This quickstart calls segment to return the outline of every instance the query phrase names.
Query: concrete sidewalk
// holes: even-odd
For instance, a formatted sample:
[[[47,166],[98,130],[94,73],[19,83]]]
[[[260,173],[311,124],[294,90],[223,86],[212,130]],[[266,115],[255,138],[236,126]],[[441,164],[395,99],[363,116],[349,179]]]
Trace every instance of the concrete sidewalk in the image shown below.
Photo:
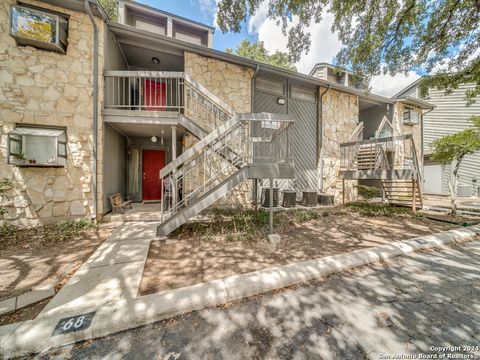
[[[136,297],[150,243],[155,237],[155,223],[130,223],[122,226],[102,245],[48,305],[36,319],[16,324],[0,327],[0,353],[16,356],[82,340],[95,338],[210,306],[221,304],[330,275],[334,273],[423,249],[438,247],[454,242],[465,241],[480,233],[480,226],[452,230],[442,233],[376,247],[299,263],[229,277],[201,284],[144,296]],[[53,333],[59,321],[70,316],[76,316],[95,312],[92,323],[86,329],[59,335]]]
[[[38,318],[45,318],[57,314],[62,314],[74,311],[78,313],[91,308],[110,304],[122,299],[131,300],[136,298],[151,241],[156,238],[156,223],[148,222],[133,222],[120,225],[115,231],[80,268],[74,275],[39,314]]]

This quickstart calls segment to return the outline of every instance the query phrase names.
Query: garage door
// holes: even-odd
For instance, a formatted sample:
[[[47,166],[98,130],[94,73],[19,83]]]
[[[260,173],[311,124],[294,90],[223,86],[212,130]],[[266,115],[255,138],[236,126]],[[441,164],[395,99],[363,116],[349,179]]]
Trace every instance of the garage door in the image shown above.
[[[442,194],[442,166],[437,164],[426,164],[424,167],[424,193],[429,194]]]

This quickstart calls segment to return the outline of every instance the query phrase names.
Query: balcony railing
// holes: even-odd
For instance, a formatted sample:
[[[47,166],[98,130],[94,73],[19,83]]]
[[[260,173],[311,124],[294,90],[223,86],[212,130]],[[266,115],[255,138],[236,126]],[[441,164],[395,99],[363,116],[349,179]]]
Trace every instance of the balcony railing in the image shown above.
[[[342,155],[341,169],[346,171],[369,170],[418,170],[418,161],[414,142],[411,134],[404,135],[378,138],[369,140],[357,141],[340,144]]]
[[[184,85],[185,81],[183,72],[134,71],[107,71],[105,74],[105,100],[104,109],[129,110],[166,111],[182,112],[184,108],[184,98],[185,94]]]

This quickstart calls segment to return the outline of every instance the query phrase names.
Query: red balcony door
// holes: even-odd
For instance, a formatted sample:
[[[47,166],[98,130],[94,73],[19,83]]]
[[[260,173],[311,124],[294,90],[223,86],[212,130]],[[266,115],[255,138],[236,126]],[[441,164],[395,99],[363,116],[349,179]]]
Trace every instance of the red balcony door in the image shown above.
[[[156,150],[143,150],[143,200],[160,200],[162,195],[161,190],[161,183],[159,175],[160,170],[165,166],[165,152]]]
[[[146,79],[144,82],[144,105],[146,108],[146,110],[157,111],[165,111],[166,101],[166,83],[154,80]]]

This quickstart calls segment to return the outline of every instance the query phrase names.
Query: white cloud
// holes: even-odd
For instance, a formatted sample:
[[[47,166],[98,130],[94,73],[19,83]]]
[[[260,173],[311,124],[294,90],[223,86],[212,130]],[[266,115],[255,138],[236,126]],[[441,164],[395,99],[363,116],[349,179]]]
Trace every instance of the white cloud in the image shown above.
[[[388,75],[380,75],[373,78],[370,84],[372,88],[372,93],[389,97],[393,96],[408,85],[416,80],[421,76],[414,72],[415,71],[411,71],[406,75],[402,73],[393,76],[386,74]]]
[[[325,12],[322,21],[316,25],[313,21],[307,29],[311,35],[311,47],[308,54],[303,54],[300,60],[296,65],[300,72],[308,74],[315,64],[319,62],[331,62],[341,48],[341,43],[336,35],[330,31],[333,20],[333,16]],[[283,35],[280,24],[273,20],[268,18],[268,5],[264,2],[260,7],[254,16],[249,19],[248,26],[249,32],[258,35],[259,40],[264,41],[266,49],[270,52],[278,50],[283,51],[287,51],[287,36]],[[289,24],[289,28],[298,23],[298,19],[294,18]]]

